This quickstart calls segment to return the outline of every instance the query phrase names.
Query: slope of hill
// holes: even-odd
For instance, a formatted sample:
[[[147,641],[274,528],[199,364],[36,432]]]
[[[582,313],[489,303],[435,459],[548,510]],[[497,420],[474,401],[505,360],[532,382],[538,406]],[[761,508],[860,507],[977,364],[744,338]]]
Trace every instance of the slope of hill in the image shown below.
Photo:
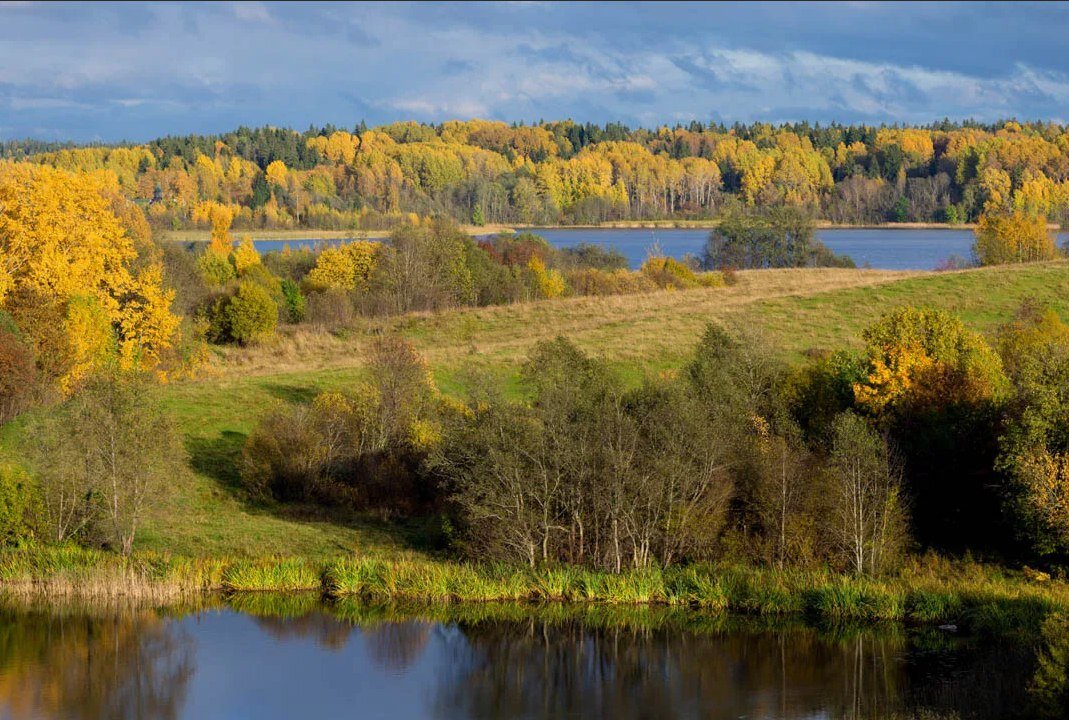
[[[138,545],[188,554],[299,554],[322,556],[353,549],[396,549],[406,546],[406,532],[366,517],[355,517],[348,523],[287,509],[246,504],[237,488],[241,445],[260,414],[274,402],[307,400],[322,389],[344,388],[360,378],[366,339],[375,332],[392,331],[408,336],[427,357],[444,392],[459,392],[470,378],[488,374],[514,384],[520,362],[535,342],[562,334],[613,363],[635,383],[645,374],[678,367],[686,358],[707,321],[757,329],[788,358],[797,359],[808,349],[859,346],[861,330],[887,310],[900,305],[929,305],[957,313],[973,328],[989,333],[1010,317],[1026,297],[1051,303],[1064,317],[1069,317],[1069,263],[1059,262],[937,274],[847,270],[787,270],[742,272],[734,287],[599,298],[573,298],[499,307],[416,314],[383,321],[368,321],[340,336],[303,331],[261,348],[226,351],[206,377],[163,388],[167,402],[186,438],[192,472],[176,480],[176,496],[151,519]]]

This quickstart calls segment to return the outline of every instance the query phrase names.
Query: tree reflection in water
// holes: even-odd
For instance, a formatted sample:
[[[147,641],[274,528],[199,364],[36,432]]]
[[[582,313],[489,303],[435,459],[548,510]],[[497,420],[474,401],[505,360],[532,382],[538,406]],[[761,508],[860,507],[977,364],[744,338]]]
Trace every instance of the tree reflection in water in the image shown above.
[[[60,717],[93,720],[114,720],[122,718],[179,718],[194,665],[193,644],[189,636],[153,611],[126,610],[102,615],[55,615],[44,612],[0,612],[0,716],[13,718]]]
[[[585,628],[580,625],[505,622],[462,627],[463,640],[448,643],[451,652],[433,704],[435,716],[443,719],[592,717],[633,718],[847,718],[948,717],[1009,718],[1025,704],[1022,688],[1027,676],[1028,662],[1011,669],[999,662],[997,691],[982,686],[994,668],[989,654],[975,662],[939,668],[909,663],[911,641],[904,630],[886,627],[883,631],[828,634],[804,626],[770,631],[701,634],[655,630]],[[945,672],[941,677],[929,674],[933,669]]]
[[[387,707],[391,697],[419,698],[409,710],[444,720],[499,718],[801,718],[897,719],[1065,717],[1069,659],[1069,619],[1052,615],[1035,643],[957,639],[935,630],[909,630],[893,624],[853,628],[819,629],[799,623],[772,624],[663,609],[570,608],[561,606],[438,606],[419,609],[339,603],[323,605],[315,596],[262,596],[217,601],[236,610],[212,615],[213,623],[177,622],[165,612],[124,608],[105,610],[0,610],[0,717],[139,718],[176,718],[214,699],[221,714],[278,696],[279,688],[246,671],[244,685],[226,685],[226,697],[197,694],[219,683],[194,683],[195,643],[210,641],[215,650],[203,656],[202,679],[227,677],[239,662],[268,671],[264,677],[293,678],[281,692],[310,715],[330,716],[340,708]],[[254,632],[272,641],[260,644],[248,635],[251,615]]]

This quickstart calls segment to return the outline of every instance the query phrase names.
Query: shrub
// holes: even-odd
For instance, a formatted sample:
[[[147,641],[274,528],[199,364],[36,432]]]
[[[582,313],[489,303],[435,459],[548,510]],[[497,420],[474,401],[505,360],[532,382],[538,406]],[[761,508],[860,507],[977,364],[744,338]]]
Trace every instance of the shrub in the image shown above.
[[[283,298],[283,311],[284,319],[290,323],[299,323],[304,319],[306,310],[306,299],[296,282],[288,279],[282,281],[281,286],[281,290]]]
[[[576,246],[559,249],[554,263],[562,269],[594,269],[608,272],[628,269],[628,262],[626,257],[616,249],[608,249],[593,243],[580,243]]]
[[[35,493],[36,487],[28,474],[21,470],[9,467],[0,467],[0,543],[7,543],[25,536],[29,533],[29,524],[30,512],[36,496]]]
[[[352,324],[355,314],[352,298],[349,293],[343,290],[327,290],[329,291],[310,293],[306,298],[306,315],[309,322],[316,326],[330,330],[348,326]]]
[[[532,257],[528,263],[527,267],[534,277],[539,296],[545,298],[551,298],[558,297],[563,294],[566,288],[564,278],[559,271],[546,268],[545,264],[540,258]]]
[[[250,236],[246,235],[241,238],[237,246],[233,251],[231,255],[236,272],[240,275],[244,275],[245,271],[254,266],[260,265],[261,261],[260,256]]]
[[[289,279],[296,282],[300,282],[316,264],[317,256],[314,250],[305,246],[294,251],[287,244],[282,251],[265,253],[262,257],[262,264],[278,277]]]
[[[203,279],[210,285],[222,286],[235,278],[237,274],[235,269],[227,257],[211,251],[206,251],[197,260],[197,267]]]
[[[273,335],[278,319],[278,307],[266,289],[252,283],[242,283],[227,303],[224,310],[228,337],[234,341],[244,345],[257,342]]]
[[[659,288],[646,273],[617,270],[608,272],[594,268],[586,268],[567,272],[565,275],[567,283],[575,295],[583,295],[602,296],[650,292]]]
[[[6,422],[28,407],[32,402],[37,382],[37,372],[33,350],[24,343],[21,337],[8,329],[0,329],[0,423]]]
[[[317,258],[315,267],[305,277],[304,282],[309,290],[326,290],[330,289],[353,290],[367,282],[375,266],[379,242],[357,241],[345,244],[339,247],[328,248],[321,251]]]
[[[667,289],[684,289],[702,286],[713,287],[725,284],[723,276],[717,272],[699,274],[683,263],[670,257],[650,256],[641,268],[641,272],[651,279],[657,286]]]

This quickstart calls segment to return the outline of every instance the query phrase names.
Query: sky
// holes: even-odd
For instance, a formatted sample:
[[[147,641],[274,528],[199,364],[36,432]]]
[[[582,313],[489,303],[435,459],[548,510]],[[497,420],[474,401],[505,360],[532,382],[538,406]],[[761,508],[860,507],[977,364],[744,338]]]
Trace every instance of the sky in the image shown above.
[[[433,122],[474,117],[527,122],[553,118],[650,126],[690,121],[928,123],[944,118],[992,121],[1009,117],[1065,122],[1069,115],[1069,3],[590,3],[511,2],[489,3],[44,3],[0,0],[0,140],[142,141],[169,134],[224,132],[243,125],[352,127],[362,119],[371,125],[409,119]]]

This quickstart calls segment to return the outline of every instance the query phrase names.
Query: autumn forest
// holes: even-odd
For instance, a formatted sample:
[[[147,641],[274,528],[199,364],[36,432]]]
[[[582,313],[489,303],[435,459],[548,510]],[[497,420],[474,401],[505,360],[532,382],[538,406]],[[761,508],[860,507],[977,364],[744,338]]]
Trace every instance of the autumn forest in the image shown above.
[[[148,220],[158,228],[207,227],[212,203],[230,207],[236,228],[389,229],[409,215],[449,217],[463,224],[581,224],[634,219],[710,219],[736,204],[783,205],[808,208],[814,215],[834,223],[867,224],[891,222],[972,223],[986,209],[1018,209],[1061,222],[1069,215],[1069,131],[1057,124],[1004,122],[994,124],[942,122],[925,127],[845,125],[691,125],[648,129],[565,121],[520,125],[474,120],[430,124],[403,122],[371,128],[362,123],[351,130],[327,127],[299,132],[275,128],[241,129],[218,136],[167,137],[139,145],[87,146],[12,141],[0,144],[0,157],[26,159],[74,172],[104,172],[126,197],[144,206]]]

